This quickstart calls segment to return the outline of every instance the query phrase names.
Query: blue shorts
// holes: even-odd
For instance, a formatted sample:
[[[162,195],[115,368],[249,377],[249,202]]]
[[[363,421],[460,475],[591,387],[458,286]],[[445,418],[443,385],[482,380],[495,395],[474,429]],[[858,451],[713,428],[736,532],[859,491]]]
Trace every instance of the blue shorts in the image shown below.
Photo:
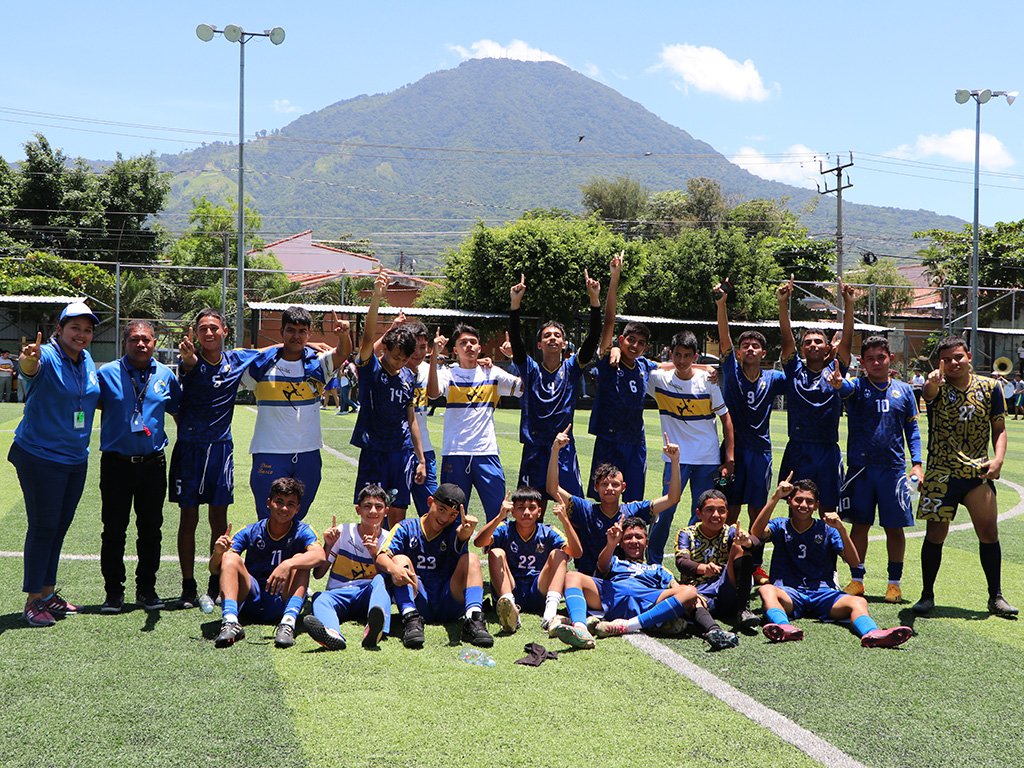
[[[397,451],[388,451],[369,448],[363,448],[360,453],[353,502],[357,504],[359,492],[367,485],[378,485],[394,496],[390,506],[407,510],[410,503],[416,464],[415,454],[411,447],[404,447]]]
[[[183,508],[197,508],[202,504],[218,507],[227,507],[233,503],[233,443],[229,441],[204,444],[178,440],[173,447],[169,468],[169,500]]]
[[[499,455],[474,456],[470,455],[449,455],[442,457],[441,482],[454,484],[461,488],[466,497],[466,511],[469,512],[469,503],[473,487],[477,490],[487,521],[492,520],[500,511],[506,490],[506,482]]]
[[[413,482],[410,486],[410,495],[418,516],[423,516],[429,509],[428,499],[435,493],[438,487],[436,455],[434,451],[424,452],[426,471],[426,478],[424,483],[420,485]]]
[[[879,524],[884,528],[914,527],[914,521],[908,480],[904,468],[851,467],[848,471],[842,490],[841,507],[841,516],[843,520],[854,524],[873,525],[875,520],[875,508],[877,507]]]
[[[595,490],[593,475],[599,465],[606,463],[612,464],[622,473],[625,484],[625,489],[622,496],[623,503],[644,500],[647,466],[647,449],[645,444],[625,444],[603,437],[596,438],[588,485],[588,496],[593,499],[600,500]]]
[[[466,610],[464,604],[456,601],[451,592],[451,578],[438,583],[428,583],[419,577],[418,582],[419,587],[415,600],[417,610],[426,622],[433,623],[445,623],[454,621],[464,616]]]
[[[265,519],[269,517],[267,502],[270,496],[270,488],[274,480],[283,477],[292,477],[302,482],[305,488],[300,507],[295,519],[302,521],[315,498],[321,479],[322,462],[320,450],[291,454],[279,454],[261,453],[252,455],[252,466],[250,476],[250,486],[255,500],[258,519]]]
[[[735,470],[733,483],[725,490],[729,506],[750,506],[759,510],[764,507],[771,492],[772,470],[772,452],[758,449],[738,449],[734,450],[735,458]]]
[[[793,602],[793,619],[812,618],[822,620],[827,620],[834,604],[837,600],[845,596],[845,593],[831,587],[824,586],[814,590],[796,588],[777,584],[776,586],[786,592]]]
[[[926,470],[921,489],[921,493],[917,515],[917,519],[938,522],[950,522],[954,519],[958,507],[968,493],[983,484],[987,484],[995,495],[996,491],[993,481],[980,478],[956,479],[942,479],[946,475]]]
[[[655,588],[643,587],[632,580],[622,581],[612,581],[594,577],[607,620],[620,618],[627,619],[637,616],[653,607],[657,602],[664,590]]]
[[[373,580],[361,580],[352,582],[318,593],[314,598],[312,604],[313,613],[325,627],[340,631],[340,622],[350,620],[365,622],[371,606],[379,606],[385,613],[384,633],[389,634],[391,615],[391,599],[386,587],[383,575],[378,574]]]
[[[527,574],[521,579],[516,579],[512,592],[516,604],[522,611],[541,614],[544,610],[546,596],[540,589],[539,573],[531,577]],[[499,596],[492,588],[492,594],[496,600]]]
[[[239,618],[251,623],[264,624],[278,624],[285,613],[285,600],[281,594],[272,594],[266,591],[266,584],[258,582],[254,576],[250,575],[250,590],[245,600],[239,607]]]
[[[551,446],[536,446],[523,444],[518,485],[530,487],[541,492],[545,500],[552,498],[546,492],[546,478]],[[559,484],[566,492],[582,498],[583,492],[575,443],[571,441],[559,452]]]
[[[838,509],[840,502],[840,489],[843,483],[843,466],[841,452],[837,444],[812,443],[797,444],[791,441],[786,447],[778,475],[781,480],[787,477],[793,471],[793,480],[810,479],[816,483],[819,489],[819,502],[821,507]]]
[[[728,578],[728,569],[724,567],[718,579],[712,582],[707,582],[696,587],[699,596],[704,599],[708,611],[716,618],[723,618],[731,620],[739,607],[737,588]]]

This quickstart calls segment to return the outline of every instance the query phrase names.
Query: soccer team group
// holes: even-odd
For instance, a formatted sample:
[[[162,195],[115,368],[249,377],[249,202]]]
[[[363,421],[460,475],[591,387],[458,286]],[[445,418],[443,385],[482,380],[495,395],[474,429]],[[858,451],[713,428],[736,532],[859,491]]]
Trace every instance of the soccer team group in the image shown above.
[[[170,465],[170,498],[183,508],[178,540],[183,576],[182,608],[219,598],[224,621],[214,643],[223,648],[246,636],[243,623],[277,624],[275,645],[290,647],[312,578],[328,578],[302,622],[312,639],[331,651],[346,648],[341,622],[363,623],[362,646],[375,647],[391,630],[392,604],[397,607],[404,646],[417,649],[425,643],[424,624],[463,620],[462,641],[486,648],[494,643],[484,620],[483,552],[501,631],[514,634],[524,613],[540,614],[542,628],[574,648],[594,648],[596,638],[642,631],[699,634],[715,651],[738,645],[740,634],[761,631],[773,642],[803,639],[792,619],[847,622],[865,647],[896,647],[913,636],[910,627],[878,628],[865,601],[865,552],[875,517],[885,532],[888,557],[886,601],[900,604],[906,528],[913,526],[911,483],[921,488],[917,517],[928,523],[921,555],[923,590],[914,613],[931,612],[944,539],[960,504],[967,508],[977,534],[991,613],[1008,616],[1018,613],[1001,595],[995,486],[1006,451],[1003,394],[994,381],[973,374],[969,347],[958,337],[944,339],[921,392],[929,418],[928,466],[923,472],[917,393],[889,373],[892,359],[886,338],[871,336],[860,345],[864,376],[850,380],[854,291],[843,286],[843,330],[835,344],[817,330],[806,330],[798,350],[788,315],[793,281],[778,287],[783,370],[761,369],[767,346],[762,333],[745,330],[733,346],[727,316],[729,284],[716,288],[722,370],[697,365],[698,341],[688,330],[672,337],[669,363],[645,358],[650,332],[640,323],[628,322],[614,344],[616,295],[623,259],[613,256],[603,318],[599,283],[584,274],[590,306],[588,334],[575,354],[566,357],[565,329],[557,322],[544,322],[537,335],[538,360],[529,353],[520,331],[520,305],[527,290],[525,277],[512,289],[506,354],[513,374],[481,357],[481,334],[469,325],[457,325],[450,339],[401,317],[375,342],[378,308],[389,281],[379,274],[355,358],[361,403],[351,441],[360,451],[354,498],[358,522],[330,525],[321,538],[303,520],[320,482],[319,391],[351,352],[349,326],[336,320],[337,348],[307,346],[311,317],[299,307],[282,314],[282,348],[222,351],[224,320],[215,310],[204,310],[181,347],[178,437]],[[232,536],[225,511],[233,499],[230,424],[236,386],[253,387],[258,405],[250,480],[260,518]],[[492,414],[502,396],[520,397],[522,458],[515,491],[508,494]],[[571,430],[575,405],[588,367],[598,381],[589,424],[596,443],[585,490]],[[657,403],[663,435],[663,496],[644,501],[647,463],[643,410],[647,394]],[[210,505],[211,553],[208,593],[199,598],[192,568],[199,506]],[[774,489],[769,419],[777,397],[786,396],[789,437]],[[661,564],[685,485],[690,484],[689,522],[676,534],[677,578]],[[428,400],[446,399],[440,468],[427,429]],[[844,403],[849,423],[845,471],[837,434]],[[841,591],[835,577],[837,556],[850,567],[851,583]],[[438,364],[450,341],[456,360],[449,368]],[[755,587],[763,603],[763,618],[749,608]],[[541,522],[549,499],[558,527]],[[763,566],[765,543],[773,545],[768,573]],[[789,514],[772,517],[783,500]],[[297,439],[315,447],[296,450]]]

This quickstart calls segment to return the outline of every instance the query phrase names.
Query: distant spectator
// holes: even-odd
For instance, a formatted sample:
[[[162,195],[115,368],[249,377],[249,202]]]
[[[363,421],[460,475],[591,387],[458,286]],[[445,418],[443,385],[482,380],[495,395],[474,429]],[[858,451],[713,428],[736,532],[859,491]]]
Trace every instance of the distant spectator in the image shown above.
[[[0,354],[0,402],[14,402],[14,397],[12,389],[12,385],[14,372],[14,361],[11,359],[9,350],[4,349]]]

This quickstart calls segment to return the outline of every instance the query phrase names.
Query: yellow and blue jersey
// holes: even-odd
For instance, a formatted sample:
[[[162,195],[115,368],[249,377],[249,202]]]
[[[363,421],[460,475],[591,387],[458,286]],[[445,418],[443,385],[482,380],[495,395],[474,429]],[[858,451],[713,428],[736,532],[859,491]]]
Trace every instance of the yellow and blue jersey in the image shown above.
[[[1000,386],[992,379],[971,374],[967,389],[961,390],[948,383],[942,385],[934,399],[927,403],[929,434],[927,469],[929,473],[938,471],[954,479],[969,479],[979,477],[979,465],[987,459],[992,437],[992,421],[1003,421],[1005,414],[1005,402]]]
[[[681,529],[677,536],[675,557],[682,556],[699,564],[714,564],[725,568],[728,562],[729,554],[736,531],[736,526],[724,526],[715,537],[709,537],[704,534],[702,524],[699,522],[694,525]],[[698,575],[686,581],[696,586],[716,581],[720,577],[711,575]]]
[[[331,564],[326,589],[335,589],[352,582],[372,580],[377,573],[375,562],[363,545],[358,529],[358,523],[349,523],[340,527],[340,535],[328,554],[328,559]],[[382,547],[387,535],[386,531],[381,530],[378,539],[378,548]]]

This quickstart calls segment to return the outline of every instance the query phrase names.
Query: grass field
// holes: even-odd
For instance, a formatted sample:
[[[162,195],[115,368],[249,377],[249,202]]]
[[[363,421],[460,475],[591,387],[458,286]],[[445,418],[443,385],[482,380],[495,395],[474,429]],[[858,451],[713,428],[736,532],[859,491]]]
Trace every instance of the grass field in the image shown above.
[[[496,638],[493,669],[467,665],[456,659],[459,626],[428,627],[425,649],[412,653],[393,638],[371,653],[359,648],[360,626],[343,626],[353,648],[329,654],[301,633],[293,650],[274,649],[271,628],[253,628],[239,646],[219,651],[210,643],[220,619],[194,610],[102,615],[97,433],[87,489],[65,546],[59,581],[67,597],[87,609],[49,629],[28,629],[21,620],[21,551],[26,520],[13,466],[1,461],[0,560],[0,730],[4,766],[484,766],[701,765],[805,766],[819,763],[622,639],[602,640],[594,652],[568,652],[536,669],[512,664],[528,641],[560,646],[539,630],[539,618],[526,616],[520,634]],[[805,642],[770,646],[760,636],[744,638],[737,649],[711,655],[699,639],[661,639],[663,645],[868,766],[1000,766],[1024,764],[1024,675],[1019,671],[1024,642],[1022,622],[990,617],[973,531],[951,532],[937,586],[938,609],[927,620],[873,597],[872,612],[880,626],[912,624],[918,635],[899,650],[866,650],[845,627],[804,621]],[[324,481],[307,520],[320,532],[336,513],[340,522],[351,520],[356,451],[348,443],[355,417],[324,412]],[[236,530],[255,516],[247,483],[247,447],[256,412],[240,406],[235,415],[237,501],[228,514]],[[1012,603],[1024,604],[1024,516],[1002,522],[1004,592]],[[508,477],[518,469],[518,411],[497,411],[496,420]],[[1019,450],[1024,423],[1009,421],[1010,447],[1003,478],[1024,487],[1024,465]],[[885,545],[878,540],[868,549],[868,592],[876,596],[885,590]],[[909,540],[904,592],[914,600],[920,590],[919,539]],[[0,446],[6,455],[22,406],[0,404]],[[170,598],[181,591],[177,564],[168,560],[160,569],[157,591]],[[573,429],[586,472],[592,445],[582,411]],[[173,556],[178,510],[165,506],[164,556]],[[1022,502],[1011,486],[998,486],[1001,512]],[[650,471],[647,495],[660,495],[660,472]],[[773,431],[777,445],[784,443],[785,419],[777,414]],[[439,447],[443,409],[430,421]],[[652,467],[659,467],[658,440],[648,444]],[[648,435],[658,435],[656,412],[648,412]]]

